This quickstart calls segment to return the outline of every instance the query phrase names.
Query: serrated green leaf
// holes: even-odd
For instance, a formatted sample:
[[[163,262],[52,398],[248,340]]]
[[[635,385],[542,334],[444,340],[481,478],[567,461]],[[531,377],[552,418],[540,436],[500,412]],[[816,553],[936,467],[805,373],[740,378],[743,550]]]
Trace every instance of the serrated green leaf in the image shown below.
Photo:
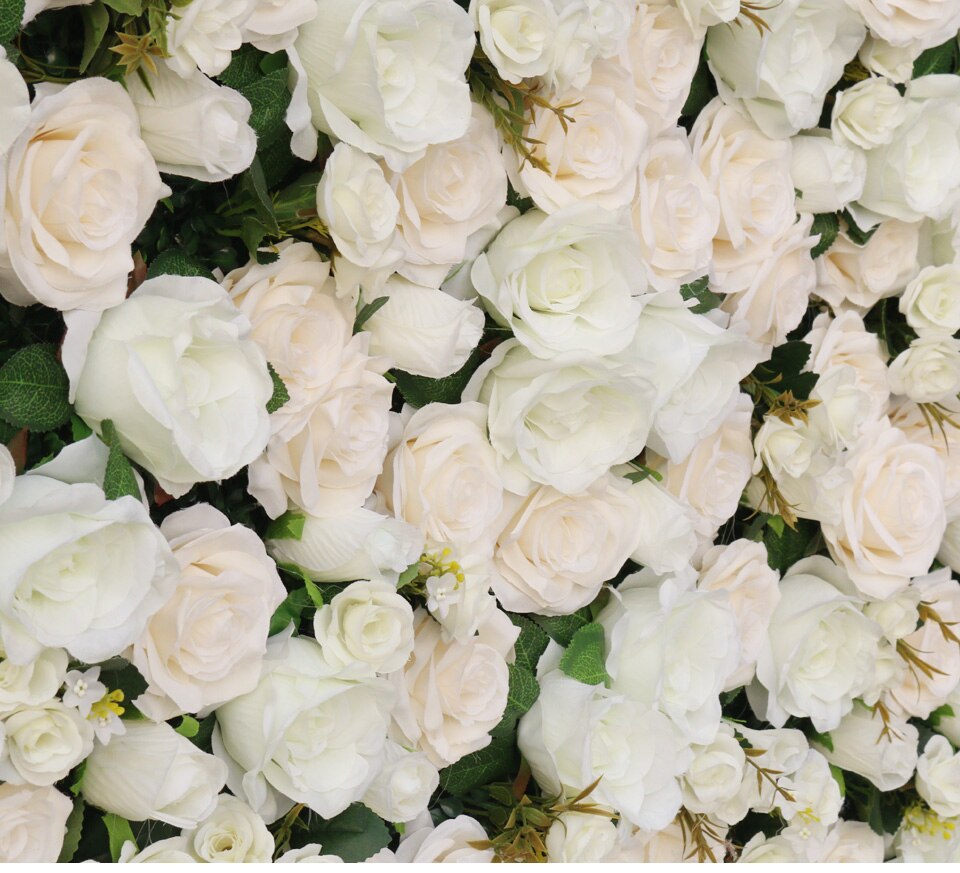
[[[199,732],[200,724],[198,720],[188,714],[184,714],[181,718],[181,723],[174,729],[177,733],[189,739],[196,737]]]
[[[394,371],[395,382],[405,401],[412,406],[419,408],[433,402],[452,404],[458,403],[465,387],[486,356],[476,348],[471,354],[463,368],[452,375],[438,379],[416,376],[398,370]]]
[[[519,759],[512,736],[493,737],[490,744],[483,749],[467,755],[448,767],[440,771],[440,786],[444,791],[454,795],[461,795],[476,787],[512,777],[518,767]]]
[[[0,0],[0,43],[10,43],[19,32],[24,13],[25,0]]]
[[[252,111],[248,122],[258,136],[258,149],[264,149],[270,146],[286,129],[284,117],[291,98],[287,82],[287,69],[278,69],[238,89],[251,104]]]
[[[72,414],[68,399],[69,384],[67,375],[62,365],[56,358],[54,346],[45,344],[36,344],[20,349],[0,368],[0,415],[8,424],[38,432],[50,431],[66,423]]]
[[[286,539],[301,540],[306,518],[305,514],[294,511],[288,511],[272,521],[267,527],[264,535],[264,539]]]
[[[958,48],[956,36],[942,44],[925,50],[914,61],[912,75],[914,79],[925,75],[950,74],[957,72],[957,54]]]
[[[839,217],[834,213],[815,214],[811,228],[811,236],[819,236],[819,241],[811,251],[811,257],[815,259],[821,256],[831,248],[837,238],[840,228]]]
[[[124,843],[128,841],[133,842],[136,846],[136,840],[129,822],[120,816],[108,812],[102,817],[108,833],[110,857],[113,863],[117,863]]]
[[[86,804],[82,798],[76,797],[73,803],[73,808],[65,824],[66,831],[60,853],[58,857],[58,863],[68,863],[72,860],[79,846],[82,833],[83,820]]]
[[[361,803],[354,803],[343,812],[329,820],[313,819],[308,830],[303,836],[304,841],[321,844],[324,854],[338,855],[346,863],[360,863],[389,845],[391,837],[389,830],[383,820]]]
[[[698,314],[703,314],[719,307],[722,303],[722,297],[708,289],[709,280],[706,275],[692,282],[681,286],[680,291],[683,300],[697,299],[697,304],[691,308],[691,312]]]
[[[225,85],[236,90],[240,90],[251,85],[263,76],[260,64],[266,54],[249,44],[244,44],[241,48],[233,53],[230,63],[225,70],[217,76],[218,80]]]
[[[491,731],[491,735],[496,736],[508,735],[512,737],[516,733],[516,721],[531,708],[539,696],[540,690],[535,674],[524,666],[519,666],[515,663],[508,665],[509,677],[509,684],[507,702],[503,716],[499,724]]]
[[[563,647],[568,646],[576,632],[591,622],[590,612],[587,606],[571,614],[562,616],[543,616],[532,614],[533,620],[555,641]]]
[[[514,645],[515,653],[515,664],[535,675],[539,660],[549,643],[550,639],[546,632],[532,620],[523,615],[515,613],[507,613],[510,619],[514,625],[520,628],[520,633]]]
[[[593,622],[577,630],[573,636],[560,661],[560,668],[565,674],[582,683],[590,685],[604,684],[609,682],[609,676],[605,667],[605,638],[603,625]]]
[[[865,245],[870,239],[879,227],[879,223],[868,230],[862,230],[856,223],[849,211],[845,209],[841,214],[846,225],[846,234],[856,245],[861,246]]]
[[[294,624],[295,629],[299,627],[304,609],[312,606],[313,602],[307,590],[303,587],[290,592],[274,613],[271,619],[269,630],[271,636],[284,630],[290,623]]]
[[[287,387],[281,378],[276,372],[272,365],[268,363],[268,367],[271,378],[273,382],[273,393],[267,405],[267,411],[271,414],[279,409],[291,399]],[[299,535],[295,538],[299,539]]]
[[[141,497],[139,486],[132,465],[123,452],[116,429],[112,421],[108,419],[101,422],[101,438],[108,447],[109,451],[106,466],[103,485],[104,495],[110,500],[116,500],[123,496],[132,496],[138,499]]]
[[[161,275],[174,275],[192,277],[204,277],[212,280],[214,277],[211,271],[198,259],[178,249],[169,249],[162,252],[152,259],[147,268],[147,278],[151,279]]]
[[[372,316],[389,301],[389,296],[383,296],[375,299],[364,305],[358,312],[354,322],[353,331],[354,334],[358,333]]]
[[[791,566],[805,556],[808,545],[817,532],[819,526],[814,522],[802,518],[797,520],[796,530],[785,526],[780,534],[769,523],[764,532],[763,541],[767,551],[767,558],[769,566],[782,574],[786,572]]]

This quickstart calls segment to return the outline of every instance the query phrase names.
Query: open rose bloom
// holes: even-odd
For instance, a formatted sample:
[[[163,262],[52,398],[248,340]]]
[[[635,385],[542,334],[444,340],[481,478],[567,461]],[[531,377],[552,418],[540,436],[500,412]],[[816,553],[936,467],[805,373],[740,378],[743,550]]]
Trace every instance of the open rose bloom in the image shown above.
[[[960,862],[960,0],[10,0],[0,3],[0,863],[719,863]]]

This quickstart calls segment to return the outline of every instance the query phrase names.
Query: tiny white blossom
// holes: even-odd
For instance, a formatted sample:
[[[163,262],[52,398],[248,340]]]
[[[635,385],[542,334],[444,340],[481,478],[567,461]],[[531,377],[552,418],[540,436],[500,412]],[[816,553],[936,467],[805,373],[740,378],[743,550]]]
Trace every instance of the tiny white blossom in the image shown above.
[[[72,670],[67,673],[65,679],[65,690],[62,698],[65,705],[76,708],[85,717],[89,717],[94,704],[106,695],[107,687],[98,681],[101,667],[95,666],[83,672],[76,670]]]

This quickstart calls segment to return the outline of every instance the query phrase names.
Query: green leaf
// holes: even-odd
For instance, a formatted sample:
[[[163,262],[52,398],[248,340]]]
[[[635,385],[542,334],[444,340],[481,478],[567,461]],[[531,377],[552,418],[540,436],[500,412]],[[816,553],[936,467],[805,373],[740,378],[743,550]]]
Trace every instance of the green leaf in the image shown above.
[[[93,433],[92,429],[77,415],[73,414],[70,419],[72,440],[76,442],[86,438]]]
[[[110,17],[108,10],[100,1],[81,8],[80,12],[84,31],[84,46],[79,65],[79,72],[84,74],[97,52],[109,27]]]
[[[245,44],[238,50],[233,53],[231,61],[227,68],[216,78],[225,85],[236,90],[240,90],[251,85],[262,77],[260,64],[266,54],[249,44]]]
[[[635,484],[644,481],[649,478],[653,478],[657,482],[662,482],[663,476],[660,472],[641,464],[635,462],[631,462],[632,465],[639,468],[624,475],[624,478]]]
[[[256,157],[248,169],[242,176],[239,192],[248,194],[252,199],[257,221],[262,225],[268,234],[278,235],[280,231],[277,223],[272,201],[260,162]]]
[[[932,712],[930,716],[930,721],[933,726],[937,726],[940,720],[944,718],[952,718],[956,716],[954,710],[950,704],[943,704]]]
[[[361,803],[354,803],[343,812],[329,820],[319,819],[317,824],[311,824],[305,838],[310,842],[320,844],[324,854],[335,854],[348,863],[359,863],[368,858],[390,843],[391,835],[384,821]]]
[[[167,249],[151,260],[147,270],[147,278],[151,279],[161,275],[174,275],[190,277],[204,277],[212,280],[214,277],[211,271],[198,259],[179,249]]]
[[[493,737],[504,736],[513,737],[516,732],[516,724],[518,719],[530,709],[539,697],[540,689],[535,675],[525,667],[514,664],[508,664],[509,684],[507,702],[502,719],[491,732]]]
[[[267,411],[271,414],[279,409],[291,399],[287,387],[281,378],[276,372],[272,365],[268,363],[268,367],[271,378],[273,382],[273,393],[267,405]],[[299,536],[295,538],[299,539]]]
[[[278,69],[238,89],[249,101],[252,108],[249,123],[258,136],[258,149],[265,149],[286,131],[284,117],[291,98],[287,82],[288,77],[286,69]]]
[[[808,738],[811,743],[815,743],[826,748],[829,752],[834,752],[834,744],[832,738],[829,733],[821,733],[811,729],[808,735]]]
[[[272,616],[269,629],[269,636],[282,632],[292,621],[296,629],[299,628],[302,614],[305,609],[313,605],[313,601],[305,587],[290,592]]]
[[[510,778],[516,771],[520,760],[512,736],[494,737],[489,745],[478,751],[467,755],[448,767],[440,771],[440,786],[444,791],[454,795],[461,795],[476,787],[492,782]]]
[[[845,777],[843,771],[838,767],[830,763],[829,767],[831,774],[834,779],[838,784],[841,793],[841,797],[845,797],[846,793]]]
[[[19,33],[25,5],[24,0],[0,0],[0,43],[11,43],[15,37]]]
[[[695,299],[699,302],[690,309],[694,314],[703,314],[719,307],[722,303],[722,297],[708,289],[708,276],[704,276],[694,281],[681,286],[680,293],[684,300]]]
[[[861,246],[865,245],[873,235],[879,227],[879,223],[868,230],[862,230],[857,224],[848,210],[843,210],[841,214],[846,225],[846,234],[856,245]]]
[[[140,499],[141,493],[132,465],[123,452],[120,443],[119,437],[111,420],[107,419],[101,423],[101,438],[109,449],[104,478],[103,487],[105,496],[110,500],[115,500],[127,495]]]
[[[567,675],[582,683],[590,685],[605,684],[609,682],[609,676],[605,668],[605,639],[603,625],[593,622],[579,629],[573,636],[560,661],[560,669]]]
[[[770,515],[766,520],[767,526],[779,537],[783,536],[785,528],[785,521],[780,515]]]
[[[411,564],[399,575],[398,579],[397,588],[398,590],[409,584],[411,582],[419,575],[419,561]]]
[[[790,390],[797,400],[807,400],[819,377],[816,373],[802,371],[810,357],[811,347],[807,342],[794,340],[774,348],[770,360],[757,366],[752,375],[761,382],[769,381],[771,377],[778,375],[782,377],[772,387],[779,393]]]
[[[72,860],[79,846],[82,833],[83,819],[86,805],[82,798],[76,797],[73,803],[73,808],[66,822],[66,831],[57,863],[67,863]]]
[[[123,844],[128,841],[133,842],[136,846],[136,840],[129,822],[117,815],[107,812],[103,817],[103,821],[108,833],[109,841],[109,849],[112,862],[117,864]]]
[[[121,13],[135,16],[139,16],[143,11],[143,0],[103,0],[105,5]]]
[[[383,296],[365,304],[359,311],[356,316],[353,328],[353,333],[356,334],[360,331],[368,320],[381,308],[388,302],[389,296]]]
[[[570,615],[558,616],[548,616],[532,615],[533,620],[555,641],[564,647],[568,646],[576,632],[591,622],[589,607],[585,607]]]
[[[956,37],[952,37],[948,41],[938,46],[932,47],[922,52],[914,62],[912,78],[935,74],[951,74],[957,72],[957,54],[958,46]]]
[[[0,369],[0,415],[8,424],[38,432],[48,431],[63,425],[70,419],[71,407],[68,398],[68,377],[61,363],[57,360],[54,345],[36,344],[21,349],[8,359]]]
[[[433,402],[452,404],[458,403],[465,387],[473,374],[482,362],[485,356],[479,349],[474,349],[463,368],[452,375],[438,379],[416,376],[398,370],[394,371],[395,382],[406,402],[415,407],[421,407]]]
[[[815,259],[819,257],[829,250],[836,240],[840,228],[839,217],[834,213],[815,214],[811,229],[811,235],[821,237],[811,252],[811,257]]]
[[[538,625],[526,616],[515,613],[507,613],[514,625],[520,628],[520,634],[515,643],[515,664],[519,667],[527,670],[535,675],[539,660],[549,643],[550,639],[546,632]]]
[[[795,563],[805,556],[809,543],[819,530],[816,522],[801,518],[797,520],[796,530],[784,526],[782,533],[777,533],[769,523],[764,532],[763,541],[767,551],[767,558],[769,566],[783,574]]]
[[[267,527],[264,535],[264,539],[288,539],[301,540],[306,518],[304,514],[294,511],[288,511],[272,521]]]
[[[699,64],[692,80],[689,93],[681,111],[681,115],[686,118],[695,118],[717,93],[716,85],[708,67],[705,46],[701,53]]]
[[[274,210],[278,223],[282,229],[299,226],[306,222],[317,218],[317,188],[322,174],[318,172],[312,171],[302,176],[279,192],[274,199]]]
[[[188,714],[184,714],[179,725],[175,729],[177,733],[189,739],[196,737],[199,733],[200,725],[199,721]]]

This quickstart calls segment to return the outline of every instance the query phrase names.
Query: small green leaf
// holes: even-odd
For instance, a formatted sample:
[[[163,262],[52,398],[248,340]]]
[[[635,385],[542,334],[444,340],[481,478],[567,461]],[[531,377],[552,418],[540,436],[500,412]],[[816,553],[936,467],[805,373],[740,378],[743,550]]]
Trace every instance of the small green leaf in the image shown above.
[[[233,53],[230,64],[216,77],[220,82],[235,90],[240,90],[251,85],[263,76],[259,65],[266,54],[249,44],[244,44],[241,48]]]
[[[409,584],[411,582],[419,576],[419,562],[414,562],[407,567],[399,576],[397,586],[398,590]]]
[[[82,798],[76,797],[73,803],[73,808],[65,823],[66,831],[57,863],[68,863],[73,859],[79,846],[82,832],[83,819],[86,805]]]
[[[950,704],[943,704],[932,712],[930,716],[930,721],[933,726],[937,726],[942,718],[954,718],[955,716],[954,710]]]
[[[515,613],[507,613],[513,624],[520,628],[520,634],[515,643],[515,664],[535,675],[539,660],[549,643],[550,639],[546,632],[538,625],[526,616]]]
[[[135,16],[139,16],[143,11],[143,0],[103,0],[105,5],[121,13]]]
[[[489,745],[478,751],[467,755],[448,767],[440,771],[440,785],[444,792],[455,795],[461,795],[476,787],[496,781],[513,777],[519,762],[519,756],[516,750],[513,736],[500,736],[492,739]]]
[[[81,16],[84,32],[84,46],[79,65],[79,73],[84,73],[96,54],[107,32],[110,22],[109,13],[101,1],[81,8]]]
[[[785,521],[780,515],[770,515],[766,521],[767,526],[779,537],[783,537],[785,526]]]
[[[768,523],[763,536],[763,540],[767,553],[767,560],[770,567],[784,574],[794,564],[806,555],[807,548],[812,538],[817,534],[819,527],[816,522],[801,518],[796,522],[796,529],[792,529],[784,525],[781,532],[777,532],[774,526]]]
[[[824,747],[830,752],[834,752],[834,744],[832,738],[829,733],[820,733],[812,729],[808,736],[809,741]]]
[[[200,724],[198,720],[188,714],[184,714],[179,725],[175,729],[177,733],[189,739],[196,737],[199,732]]]
[[[815,214],[811,229],[811,235],[821,237],[811,252],[811,257],[815,259],[819,257],[829,250],[834,243],[838,235],[840,226],[839,217],[834,213]]]
[[[282,229],[300,226],[304,223],[317,218],[317,189],[322,173],[312,171],[302,176],[279,192],[274,199],[274,209],[277,220]]]
[[[912,76],[915,79],[924,75],[951,74],[957,72],[957,54],[958,46],[956,36],[940,45],[925,50],[914,61]]]
[[[86,767],[86,760],[83,760],[74,771],[74,780],[69,789],[73,796],[79,796],[82,788],[83,777]]]
[[[688,95],[680,114],[685,118],[695,118],[717,93],[716,85],[707,63],[706,50],[704,46],[698,66],[693,77]]]
[[[706,275],[692,282],[681,286],[680,290],[681,296],[685,301],[694,298],[699,302],[690,309],[694,314],[702,314],[717,308],[722,304],[723,298],[719,295],[709,290],[708,284],[709,280]]]
[[[291,97],[287,82],[287,70],[283,68],[274,71],[238,89],[250,103],[252,108],[249,123],[258,136],[258,149],[265,149],[286,131],[284,119]]]
[[[11,425],[39,432],[52,430],[66,423],[71,416],[71,407],[68,400],[68,377],[62,365],[56,358],[54,345],[36,344],[22,348],[11,356],[0,369],[0,417]]]
[[[354,324],[353,329],[354,334],[358,333],[373,315],[388,302],[389,296],[384,296],[375,299],[362,307],[357,314]]]
[[[272,521],[267,527],[264,535],[264,539],[287,539],[300,540],[303,533],[306,517],[303,513],[288,511]]]
[[[70,421],[71,425],[71,435],[74,442],[84,439],[93,433],[92,429],[77,415],[73,414]]]
[[[653,478],[657,482],[662,482],[663,476],[660,472],[641,464],[635,462],[631,462],[633,466],[639,467],[639,469],[626,473],[623,477],[634,484],[644,481],[649,478]]]
[[[107,419],[101,423],[101,437],[109,449],[103,485],[104,495],[110,500],[115,500],[127,495],[140,499],[140,489],[132,465],[123,452],[120,443],[119,437],[111,420]]]
[[[865,245],[873,235],[879,227],[879,223],[868,230],[862,230],[857,224],[848,210],[843,210],[841,214],[846,225],[846,234],[856,245],[861,246]]]
[[[318,609],[324,605],[324,599],[323,594],[320,589],[313,580],[307,578],[304,580],[306,591],[313,605]]]
[[[321,844],[324,854],[338,855],[345,863],[359,863],[370,857],[390,843],[391,835],[384,821],[361,803],[354,803],[343,812],[329,820],[318,819],[310,825],[303,837],[308,842]]]
[[[568,647],[575,633],[583,627],[591,622],[589,607],[585,607],[571,614],[562,616],[542,616],[531,613],[531,618],[555,641],[563,647]]]
[[[117,864],[124,843],[129,841],[136,845],[136,840],[129,822],[125,819],[112,813],[108,813],[103,816],[103,821],[108,833],[109,841],[109,849],[112,862]]]
[[[273,635],[282,631],[292,622],[297,630],[300,623],[303,610],[313,605],[313,601],[305,587],[290,592],[272,616],[269,629],[269,635]]]
[[[560,661],[560,669],[567,675],[582,683],[590,685],[604,684],[609,682],[609,676],[605,668],[605,641],[603,625],[593,622],[579,629],[573,636]]]
[[[271,378],[273,382],[273,393],[267,405],[267,411],[271,414],[279,409],[291,399],[287,387],[281,378],[276,372],[272,365],[268,363],[268,367]],[[299,535],[295,538],[300,539]]]
[[[832,776],[839,786],[841,797],[845,797],[846,793],[845,777],[843,771],[838,767],[830,763],[829,768]]]
[[[173,275],[191,277],[202,277],[210,279],[214,278],[212,272],[198,259],[179,249],[167,249],[151,260],[147,270],[147,278],[151,279],[161,275]]]
[[[405,402],[418,408],[434,402],[449,404],[455,404],[459,402],[464,389],[473,374],[483,361],[485,356],[479,349],[475,349],[461,370],[449,376],[437,379],[412,375],[400,370],[393,371],[396,383]]]
[[[11,43],[20,30],[21,24],[24,13],[25,4],[24,0],[0,0],[0,43]]]

